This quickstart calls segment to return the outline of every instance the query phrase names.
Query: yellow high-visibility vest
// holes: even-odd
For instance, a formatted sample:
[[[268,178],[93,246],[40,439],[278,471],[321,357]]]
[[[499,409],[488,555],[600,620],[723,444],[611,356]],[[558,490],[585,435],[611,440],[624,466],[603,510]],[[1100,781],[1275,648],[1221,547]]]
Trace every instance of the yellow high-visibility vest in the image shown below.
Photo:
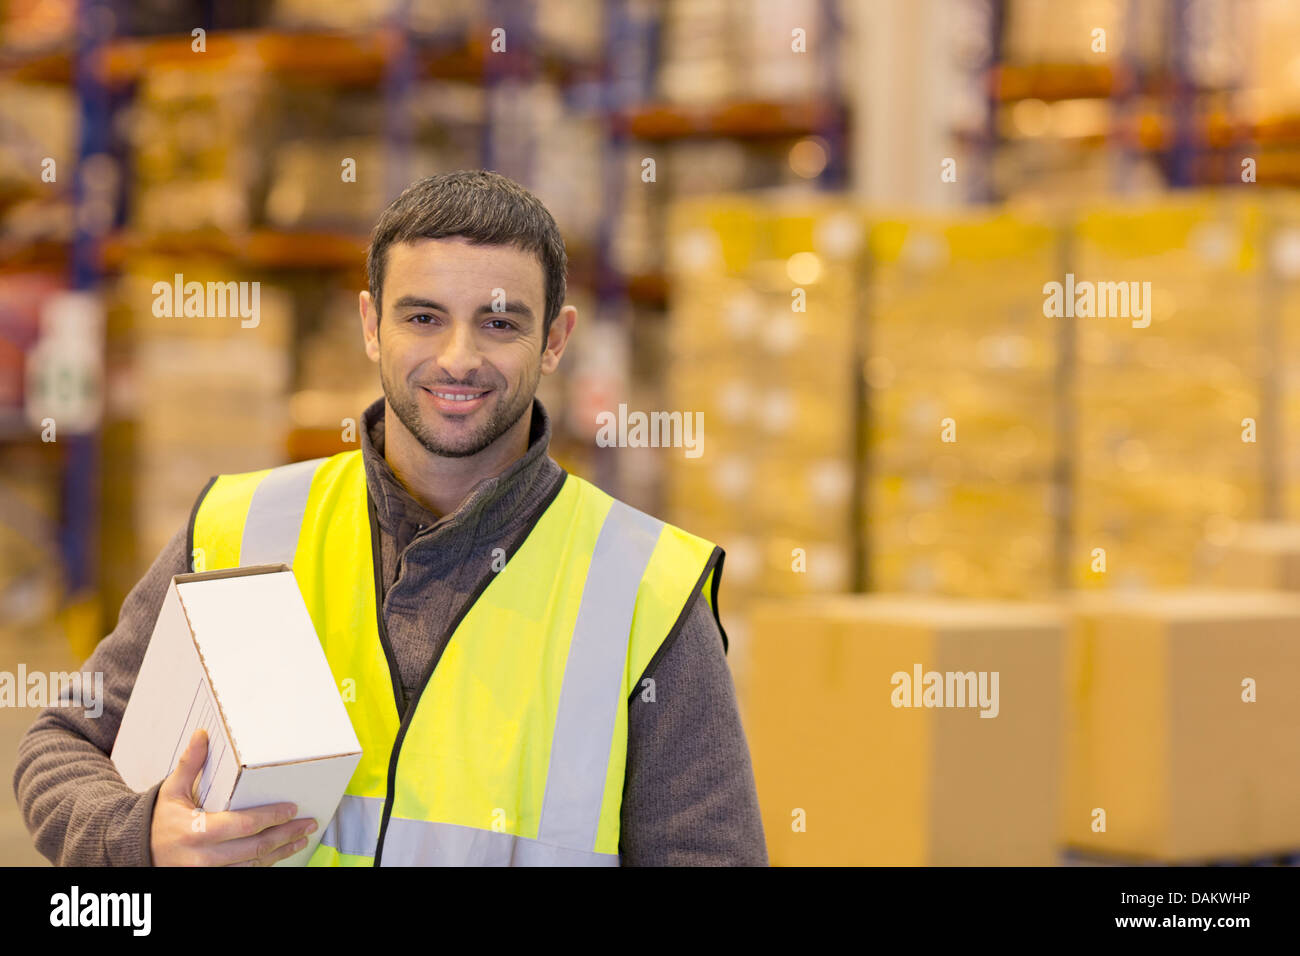
[[[291,566],[364,753],[309,865],[617,865],[630,697],[645,690],[637,683],[685,619],[687,605],[702,589],[714,613],[724,552],[714,544],[631,508],[575,475],[563,475],[555,493],[530,517],[531,529],[513,553],[498,553],[450,630],[442,652],[430,664],[412,701],[406,702],[380,610],[379,528],[367,490],[361,451],[249,473],[217,476],[200,495],[190,519],[190,562],[194,571],[283,562]]]

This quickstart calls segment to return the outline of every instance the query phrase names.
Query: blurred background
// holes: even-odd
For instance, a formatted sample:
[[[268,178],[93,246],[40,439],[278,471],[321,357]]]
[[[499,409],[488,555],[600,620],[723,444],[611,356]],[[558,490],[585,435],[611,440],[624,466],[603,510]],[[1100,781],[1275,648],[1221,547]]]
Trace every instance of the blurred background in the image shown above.
[[[629,502],[721,544],[727,552],[720,601],[774,863],[1280,862],[1300,852],[1300,650],[1293,646],[1300,610],[1300,350],[1300,7],[1285,0],[537,0],[533,2],[0,0],[0,668],[74,668],[113,626],[122,602],[214,473],[257,469],[357,447],[348,426],[381,391],[356,319],[368,232],[382,208],[413,179],[478,166],[518,179],[547,203],[565,235],[580,326],[560,370],[539,392],[555,423],[551,456]],[[913,665],[1003,673],[999,718],[891,706],[889,675]],[[180,273],[189,281],[260,281],[261,324],[154,316],[152,285]],[[703,450],[598,447],[597,413],[618,408],[704,413]],[[1045,283],[1149,282],[1149,321],[1047,314]],[[0,810],[2,861],[40,862],[10,800]],[[0,717],[8,752],[36,713],[9,708]]]

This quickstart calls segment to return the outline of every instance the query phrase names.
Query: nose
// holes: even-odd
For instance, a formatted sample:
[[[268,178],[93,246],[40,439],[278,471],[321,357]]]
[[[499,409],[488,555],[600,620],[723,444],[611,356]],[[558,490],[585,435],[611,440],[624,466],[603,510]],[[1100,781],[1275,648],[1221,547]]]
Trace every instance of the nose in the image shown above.
[[[458,382],[462,381],[473,371],[481,365],[481,358],[476,345],[472,329],[468,323],[452,322],[448,334],[441,339],[443,347],[438,359],[438,364],[448,377]]]

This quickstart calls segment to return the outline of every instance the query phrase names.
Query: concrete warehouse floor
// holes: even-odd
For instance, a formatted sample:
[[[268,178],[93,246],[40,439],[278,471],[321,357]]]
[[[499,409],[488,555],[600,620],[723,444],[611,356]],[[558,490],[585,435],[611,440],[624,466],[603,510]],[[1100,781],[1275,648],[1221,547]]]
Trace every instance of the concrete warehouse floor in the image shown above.
[[[35,720],[39,710],[22,707],[0,707],[0,767],[3,771],[3,795],[0,799],[0,866],[50,866],[49,862],[35,848],[21,817],[12,788],[12,775],[15,764],[18,742]],[[8,627],[0,627],[0,669],[16,673],[19,662],[25,664],[27,671],[69,671],[77,668],[83,661],[76,659],[66,638],[55,625],[45,625],[37,628],[18,631]]]

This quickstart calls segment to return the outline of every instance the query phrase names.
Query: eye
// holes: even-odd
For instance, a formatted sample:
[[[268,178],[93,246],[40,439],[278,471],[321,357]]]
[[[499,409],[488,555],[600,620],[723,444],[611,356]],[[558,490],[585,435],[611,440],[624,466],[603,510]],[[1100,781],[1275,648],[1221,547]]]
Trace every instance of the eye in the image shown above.
[[[435,320],[430,314],[424,313],[409,316],[408,321],[418,324],[428,324]],[[428,320],[426,321],[419,321],[421,320]]]
[[[514,328],[514,324],[508,320],[502,319],[492,319],[487,323],[490,325],[496,323],[499,330],[509,330]]]

